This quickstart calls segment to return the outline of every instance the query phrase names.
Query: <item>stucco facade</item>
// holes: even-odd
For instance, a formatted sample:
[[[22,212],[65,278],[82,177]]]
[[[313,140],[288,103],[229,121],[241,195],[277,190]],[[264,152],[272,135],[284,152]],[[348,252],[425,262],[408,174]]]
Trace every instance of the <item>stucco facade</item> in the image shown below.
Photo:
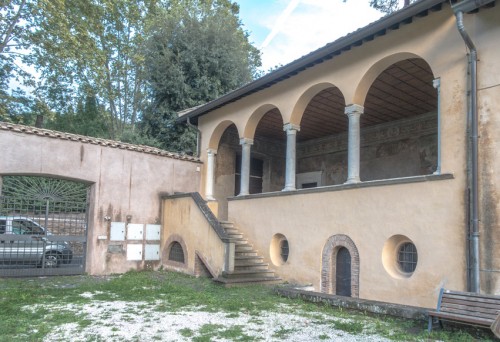
[[[199,187],[200,162],[196,158],[179,155],[144,146],[139,146],[23,126],[0,123],[0,175],[27,175],[56,177],[82,182],[90,185],[86,261],[85,271],[91,274],[99,274],[122,273],[132,269],[159,268],[161,261],[127,260],[128,244],[145,245],[145,241],[125,239],[121,241],[111,241],[111,222],[139,224],[161,224],[161,196],[178,192],[188,192],[197,191]]]
[[[201,188],[207,199],[213,198],[219,205],[219,218],[234,222],[282,279],[303,284],[311,284],[316,291],[336,293],[337,253],[344,247],[350,252],[350,295],[368,299],[427,307],[435,306],[439,289],[469,290],[471,259],[468,243],[470,237],[468,113],[468,58],[464,41],[458,30],[454,11],[447,2],[422,1],[406,9],[339,40],[268,76],[270,82],[259,81],[186,114],[192,120],[196,119],[201,133],[201,158],[204,162]],[[500,294],[500,231],[498,225],[498,144],[500,97],[500,69],[498,40],[500,36],[500,7],[489,6],[464,16],[464,25],[478,51],[477,85],[479,140],[479,252],[480,292]],[[413,245],[414,269],[410,272],[400,268],[401,245]],[[289,249],[288,260],[281,262],[274,256],[276,236],[286,236]],[[335,128],[325,134],[318,119],[330,120],[325,113],[335,118]],[[256,179],[260,188],[252,191],[252,184]],[[420,107],[410,114],[411,105]]]

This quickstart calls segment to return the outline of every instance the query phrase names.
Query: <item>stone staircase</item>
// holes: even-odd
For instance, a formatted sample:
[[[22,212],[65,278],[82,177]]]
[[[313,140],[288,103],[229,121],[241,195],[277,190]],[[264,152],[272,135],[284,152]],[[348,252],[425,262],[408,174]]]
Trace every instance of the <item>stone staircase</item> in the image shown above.
[[[235,249],[234,272],[222,272],[224,273],[214,281],[225,284],[227,286],[234,285],[253,284],[257,283],[266,284],[273,284],[278,283],[282,280],[275,276],[274,272],[269,269],[269,265],[263,262],[263,257],[258,255],[257,251],[253,247],[244,237],[242,233],[236,228],[232,222],[222,221],[220,223],[229,237],[235,241]]]

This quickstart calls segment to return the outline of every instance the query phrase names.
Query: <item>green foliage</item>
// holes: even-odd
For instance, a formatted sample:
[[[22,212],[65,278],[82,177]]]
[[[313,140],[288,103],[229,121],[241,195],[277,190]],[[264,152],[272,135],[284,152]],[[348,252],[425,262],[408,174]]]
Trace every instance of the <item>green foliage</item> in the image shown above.
[[[403,2],[400,0],[370,0],[369,5],[370,3],[370,6],[384,13],[389,14],[390,14],[400,9],[401,9],[401,4],[405,7],[409,5],[411,3],[417,1],[415,0],[404,0]]]
[[[147,69],[147,77],[150,82],[153,102],[144,117],[144,129],[149,136],[153,136],[160,140],[165,148],[174,151],[195,150],[194,141],[195,133],[184,125],[178,125],[175,120],[179,111],[206,103],[252,80],[260,63],[260,52],[249,43],[247,34],[241,27],[238,16],[239,8],[236,3],[226,0],[175,0],[170,2],[168,8],[162,8],[147,29],[147,39],[144,46]]]
[[[195,150],[195,131],[175,122],[177,112],[212,100],[252,80],[257,74],[256,69],[260,64],[260,52],[249,43],[247,34],[241,27],[238,4],[229,0],[12,0],[0,2],[0,120],[31,125],[42,118],[48,128],[86,135],[160,146],[169,150],[189,153]],[[15,78],[35,88],[32,97],[19,92],[8,91],[9,80]],[[38,81],[18,67],[20,61],[35,68],[39,74]]]
[[[356,312],[340,311],[334,308],[276,296],[270,287],[260,286],[246,286],[231,288],[224,288],[205,278],[197,278],[170,272],[141,272],[133,271],[126,274],[104,277],[74,276],[25,279],[3,279],[0,283],[0,330],[2,334],[0,340],[11,341],[44,340],[48,334],[67,323],[76,323],[81,331],[86,327],[99,325],[113,331],[119,331],[115,326],[104,322],[119,316],[124,321],[134,321],[139,314],[143,323],[143,330],[154,331],[159,338],[163,329],[147,319],[153,310],[163,312],[183,314],[179,311],[216,312],[254,314],[247,322],[251,324],[264,325],[263,318],[278,312],[310,318],[308,324],[324,328],[329,326],[353,334],[361,334],[367,338],[373,336],[378,339],[382,336],[395,341],[468,341],[494,339],[486,330],[447,329],[434,331],[429,335],[426,330],[426,322],[405,320],[386,316],[369,316]],[[241,322],[236,325],[207,322],[199,328],[178,327],[178,331],[183,337],[199,341],[222,340],[246,341],[255,339]],[[285,324],[290,322],[277,322],[271,333],[275,339],[284,339],[299,328]],[[97,341],[103,339],[90,329],[84,340]],[[89,313],[82,309],[84,305],[88,307],[106,309],[98,313]],[[113,302],[127,302],[123,309],[114,306]],[[328,336],[319,332],[318,340],[328,339]],[[127,337],[128,342],[139,339],[138,335]],[[318,319],[312,322],[311,316]]]

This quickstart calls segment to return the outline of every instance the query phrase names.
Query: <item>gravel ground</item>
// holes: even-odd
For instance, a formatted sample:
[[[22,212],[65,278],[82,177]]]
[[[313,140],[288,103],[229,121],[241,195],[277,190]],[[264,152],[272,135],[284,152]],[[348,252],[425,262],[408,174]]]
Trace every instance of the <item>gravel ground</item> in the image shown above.
[[[75,323],[64,324],[53,330],[43,341],[186,341],[212,336],[212,341],[254,340],[267,341],[389,341],[381,336],[360,334],[352,335],[342,330],[335,330],[334,322],[349,323],[346,319],[332,317],[319,313],[301,315],[296,309],[287,310],[287,306],[281,306],[278,311],[282,313],[268,312],[261,313],[257,316],[245,313],[206,312],[201,308],[189,308],[182,311],[170,312],[163,301],[153,303],[116,301],[102,301],[94,300],[90,303],[78,305],[65,305],[43,306],[51,312],[64,312],[75,315]],[[37,310],[37,306],[27,306],[22,310]],[[92,298],[94,294],[84,292],[83,297]],[[236,331],[236,335],[229,334]],[[369,330],[365,326],[364,331]],[[294,313],[283,313],[288,311]]]

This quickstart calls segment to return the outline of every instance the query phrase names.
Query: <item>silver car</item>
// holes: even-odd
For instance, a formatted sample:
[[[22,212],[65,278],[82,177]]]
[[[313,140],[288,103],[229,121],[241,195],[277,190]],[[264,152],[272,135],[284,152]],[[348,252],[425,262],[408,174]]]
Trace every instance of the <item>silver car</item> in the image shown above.
[[[43,227],[34,221],[26,217],[4,216],[0,216],[0,265],[35,265],[46,268],[51,268],[58,267],[62,264],[70,264],[73,256],[71,248],[67,242],[60,241]]]

